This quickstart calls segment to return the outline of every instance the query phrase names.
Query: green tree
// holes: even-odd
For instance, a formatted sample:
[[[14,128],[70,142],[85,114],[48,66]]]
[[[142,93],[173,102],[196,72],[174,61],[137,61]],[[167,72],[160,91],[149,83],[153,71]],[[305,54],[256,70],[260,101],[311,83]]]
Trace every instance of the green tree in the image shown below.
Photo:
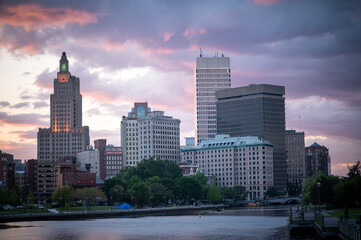
[[[72,187],[71,186],[65,185],[65,186],[58,188],[53,194],[53,201],[59,203],[61,207],[66,206],[68,206],[73,199],[73,193],[74,191]]]
[[[270,198],[279,196],[282,194],[274,187],[270,187],[266,192],[266,196],[270,197],[272,197]]]
[[[204,185],[208,184],[207,183],[207,179],[205,175],[203,174],[205,173],[201,173],[199,172],[193,175],[189,176],[189,178],[196,180],[201,186]]]
[[[8,202],[9,200],[8,201],[9,197],[9,192],[7,190],[0,187],[0,204],[1,206],[6,204],[10,202]]]
[[[220,190],[222,195],[224,199],[229,201],[234,202],[236,197],[236,194],[234,188],[226,187],[222,187]]]
[[[165,186],[161,183],[151,183],[150,185],[151,197],[151,201],[153,206],[166,205],[167,205],[168,200],[172,198],[172,192]]]
[[[235,186],[233,187],[235,194],[235,201],[244,200],[246,199],[246,188],[243,186]]]
[[[217,203],[221,201],[222,201],[222,195],[221,191],[217,186],[213,185],[209,185],[208,187],[207,196],[207,200],[211,202],[212,203]]]
[[[74,197],[82,200],[86,202],[89,210],[91,206],[96,204],[100,202],[101,201],[106,201],[107,198],[106,197],[104,193],[95,188],[83,188],[85,189],[80,189],[75,191],[73,195]]]
[[[306,204],[310,203],[314,204],[318,204],[319,199],[318,198],[320,195],[320,200],[321,204],[333,204],[334,202],[334,194],[333,189],[335,185],[339,183],[340,179],[338,177],[334,176],[327,176],[321,171],[319,171],[311,177],[307,179],[303,182],[304,196],[302,200],[303,203]],[[320,183],[320,187],[318,187],[318,183]]]
[[[169,200],[174,201],[181,201],[184,203],[189,203],[195,200],[206,197],[206,191],[203,191],[208,179],[203,174],[199,173],[186,178],[182,176],[182,170],[178,165],[171,161],[150,158],[142,161],[135,167],[127,167],[122,169],[117,175],[112,178],[106,179],[102,188],[106,196],[116,198],[114,193],[118,193],[121,186],[123,189],[123,195],[120,197],[125,201],[140,206],[149,204],[149,199],[153,206],[166,204]],[[116,185],[120,185],[115,188],[113,189]],[[141,192],[138,194],[137,189]]]
[[[184,204],[188,204],[193,202],[191,201],[199,200],[202,196],[202,187],[199,183],[198,181],[193,178],[187,177],[180,177],[182,178],[178,178],[176,183],[177,187],[177,195],[179,200],[183,201]]]
[[[125,191],[123,187],[121,185],[117,184],[111,188],[109,194],[112,200],[113,201],[117,202],[121,202],[124,201],[126,194],[125,196]]]
[[[138,207],[142,207],[150,203],[150,200],[151,194],[149,186],[144,182],[142,181],[138,181],[134,183],[133,183],[129,189],[128,191],[133,203]]]
[[[27,199],[28,204],[33,204],[35,199],[35,198],[32,192],[28,192],[30,193],[28,194],[26,199]]]
[[[356,176],[360,176],[361,174],[361,165],[360,161],[357,161],[356,164],[352,165],[351,167],[347,166],[349,171],[347,175],[348,175],[349,178],[352,178]]]
[[[289,196],[296,196],[300,195],[301,191],[301,185],[296,183],[287,183],[287,191]]]
[[[9,201],[12,206],[16,206],[19,205],[20,202],[19,197],[17,193],[18,192],[11,190],[13,191],[10,191]]]

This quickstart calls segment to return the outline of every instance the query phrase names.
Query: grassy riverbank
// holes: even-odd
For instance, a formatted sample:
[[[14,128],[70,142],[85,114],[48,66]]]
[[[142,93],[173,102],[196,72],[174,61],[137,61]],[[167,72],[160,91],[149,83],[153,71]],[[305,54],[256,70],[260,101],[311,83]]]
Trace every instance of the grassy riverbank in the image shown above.
[[[76,207],[62,208],[57,208],[56,210],[60,212],[60,211],[71,212],[76,212],[87,211],[89,207],[83,206],[80,207]],[[90,211],[100,211],[105,210],[116,209],[115,207],[107,206],[91,206],[90,209]]]
[[[32,210],[28,209],[15,209],[11,210],[0,210],[0,215],[10,215],[19,214],[36,213],[46,213],[50,212],[46,209],[30,209]]]
[[[349,215],[349,217],[354,219],[358,221],[359,215],[361,215],[361,208],[356,208],[358,209],[348,209]],[[337,218],[338,218],[339,220],[341,215],[345,215],[344,210],[345,209],[335,209],[337,210],[332,210],[327,212],[328,214]]]

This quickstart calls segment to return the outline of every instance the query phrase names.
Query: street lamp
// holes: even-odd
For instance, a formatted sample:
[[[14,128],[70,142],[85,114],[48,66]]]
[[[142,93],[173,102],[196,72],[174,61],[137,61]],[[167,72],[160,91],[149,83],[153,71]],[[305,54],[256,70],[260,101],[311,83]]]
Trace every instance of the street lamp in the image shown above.
[[[321,204],[320,199],[320,191],[321,183],[319,182],[317,183],[318,191],[318,199],[319,209],[319,213],[321,213],[321,209],[320,202]]]

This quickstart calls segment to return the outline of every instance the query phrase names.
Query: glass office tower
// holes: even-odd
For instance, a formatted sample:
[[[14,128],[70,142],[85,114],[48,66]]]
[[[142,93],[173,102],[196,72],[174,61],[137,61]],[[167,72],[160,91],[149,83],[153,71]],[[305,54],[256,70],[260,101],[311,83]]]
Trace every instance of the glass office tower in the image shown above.
[[[287,171],[285,141],[285,98],[283,97],[285,93],[285,88],[281,86],[270,85],[264,84],[258,85],[250,85],[246,87],[240,87],[216,91],[216,95],[217,101],[216,105],[217,115],[217,134],[228,134],[232,137],[247,136],[255,136],[268,141],[274,145],[274,153],[273,157],[274,161],[274,184],[277,189],[281,191],[286,191],[287,181]]]

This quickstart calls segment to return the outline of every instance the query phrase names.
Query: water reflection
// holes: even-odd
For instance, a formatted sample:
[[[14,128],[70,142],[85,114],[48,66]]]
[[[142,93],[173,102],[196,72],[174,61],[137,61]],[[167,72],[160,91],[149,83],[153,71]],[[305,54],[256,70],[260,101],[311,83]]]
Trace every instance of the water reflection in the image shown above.
[[[183,240],[200,239],[209,239],[213,240],[228,239],[288,239],[287,224],[287,208],[263,208],[244,208],[205,213],[199,217],[199,215],[177,216],[144,217],[136,218],[120,218],[72,221],[46,221],[13,223],[9,224],[20,228],[0,229],[0,239],[7,239],[48,240],[52,239],[83,240],[101,239],[102,240],[113,240],[164,239],[179,239]],[[35,226],[31,228],[21,228],[26,226]]]

